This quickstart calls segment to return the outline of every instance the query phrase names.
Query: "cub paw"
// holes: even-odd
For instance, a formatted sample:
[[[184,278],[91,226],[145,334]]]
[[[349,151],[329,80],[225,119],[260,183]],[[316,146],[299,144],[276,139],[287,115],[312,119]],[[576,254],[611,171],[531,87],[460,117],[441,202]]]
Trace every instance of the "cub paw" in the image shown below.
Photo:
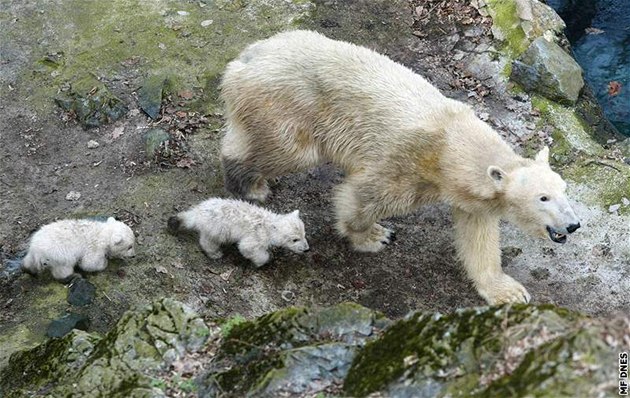
[[[207,256],[208,257],[212,259],[218,259],[222,258],[223,254],[222,252],[217,250],[218,251],[207,251],[205,252]]]
[[[518,282],[506,274],[501,274],[491,279],[482,286],[478,286],[478,293],[491,305],[495,305],[507,303],[529,303],[531,299],[530,295],[524,287]]]

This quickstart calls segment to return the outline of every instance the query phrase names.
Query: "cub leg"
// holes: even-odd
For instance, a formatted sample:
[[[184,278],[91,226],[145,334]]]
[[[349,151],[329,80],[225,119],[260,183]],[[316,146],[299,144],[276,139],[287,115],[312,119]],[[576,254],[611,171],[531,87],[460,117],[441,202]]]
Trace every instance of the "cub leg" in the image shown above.
[[[518,282],[503,272],[501,265],[501,255],[499,243],[499,217],[473,214],[454,208],[453,213],[455,228],[455,240],[458,256],[462,262],[469,277],[473,282],[479,294],[491,305],[505,303],[526,303],[530,302],[530,296],[526,289]]]
[[[354,249],[363,252],[377,252],[381,250],[394,239],[393,231],[382,226],[377,223],[379,219],[390,215],[385,207],[374,200],[371,201],[364,196],[357,187],[355,180],[350,179],[337,187],[334,199],[337,219],[337,229],[339,233],[349,239]]]
[[[245,238],[238,243],[238,248],[241,254],[246,258],[250,260],[258,267],[259,267],[265,264],[269,261],[270,257],[266,247],[262,247],[259,242],[257,242],[255,238]]]
[[[95,252],[91,253],[88,253],[83,256],[78,266],[83,270],[88,272],[103,271],[107,266],[107,260],[105,254],[101,252]]]
[[[199,243],[205,253],[208,257],[213,259],[217,259],[221,258],[223,254],[220,250],[220,243],[214,240],[211,235],[202,232],[200,235]]]

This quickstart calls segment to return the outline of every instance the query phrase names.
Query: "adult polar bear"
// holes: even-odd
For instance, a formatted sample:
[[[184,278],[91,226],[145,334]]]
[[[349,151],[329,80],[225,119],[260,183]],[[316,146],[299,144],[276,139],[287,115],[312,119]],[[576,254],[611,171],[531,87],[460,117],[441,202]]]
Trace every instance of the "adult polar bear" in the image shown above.
[[[290,31],[252,44],[227,66],[222,83],[222,96],[226,105],[227,130],[221,149],[226,188],[234,194],[263,201],[269,192],[266,178],[301,170],[329,161],[346,171],[346,180],[336,189],[335,202],[338,230],[358,251],[377,252],[392,239],[392,232],[376,223],[381,218],[409,213],[424,204],[441,200],[452,204],[458,255],[481,296],[492,304],[508,302],[528,302],[531,297],[522,285],[503,272],[500,264],[499,221],[503,216],[534,235],[547,236],[555,242],[564,243],[567,234],[579,229],[579,221],[564,194],[566,183],[549,168],[547,147],[532,160],[520,157],[485,123],[476,117],[468,105],[447,98],[424,79],[407,68],[374,51],[345,42],[334,41],[312,31]]]

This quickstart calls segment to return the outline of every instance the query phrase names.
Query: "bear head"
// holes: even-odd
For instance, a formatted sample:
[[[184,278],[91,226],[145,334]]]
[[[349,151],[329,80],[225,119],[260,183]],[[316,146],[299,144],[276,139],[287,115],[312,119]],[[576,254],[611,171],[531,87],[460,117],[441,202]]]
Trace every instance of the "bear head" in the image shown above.
[[[305,236],[305,228],[303,223],[299,216],[299,211],[295,210],[294,212],[288,214],[280,215],[277,222],[274,223],[272,227],[272,241],[273,245],[278,246],[285,247],[294,252],[301,253],[309,251],[309,246]]]
[[[548,161],[549,151],[546,147],[537,154],[534,160],[523,166],[507,172],[496,166],[488,166],[487,173],[504,199],[504,213],[507,219],[532,235],[546,237],[557,243],[566,243],[568,233],[572,233],[580,227],[580,222],[569,202],[565,194],[566,184],[560,176],[551,170]]]
[[[116,220],[112,217],[109,217],[106,223],[107,232],[109,240],[108,251],[108,256],[116,258],[131,257],[135,256],[135,236],[131,228],[124,223]]]

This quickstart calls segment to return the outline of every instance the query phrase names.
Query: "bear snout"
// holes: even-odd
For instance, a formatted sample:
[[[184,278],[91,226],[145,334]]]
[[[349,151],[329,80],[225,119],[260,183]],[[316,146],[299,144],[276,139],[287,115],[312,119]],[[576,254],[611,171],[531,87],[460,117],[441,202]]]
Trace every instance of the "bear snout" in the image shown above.
[[[580,223],[579,222],[576,224],[571,224],[566,228],[569,234],[574,232],[581,227]]]

